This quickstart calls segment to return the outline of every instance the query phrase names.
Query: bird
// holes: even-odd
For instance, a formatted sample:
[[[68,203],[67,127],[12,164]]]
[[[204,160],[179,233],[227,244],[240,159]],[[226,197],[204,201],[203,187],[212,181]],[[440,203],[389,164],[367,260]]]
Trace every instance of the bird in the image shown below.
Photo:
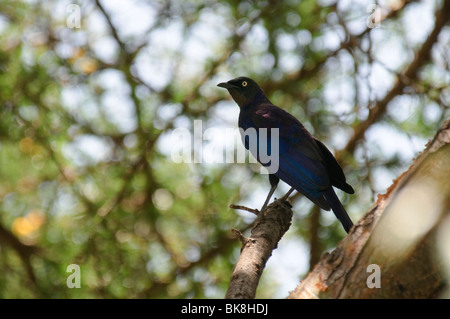
[[[255,81],[248,77],[241,76],[216,85],[227,90],[240,109],[238,123],[245,148],[250,149],[249,136],[242,133],[251,128],[256,129],[258,141],[258,148],[261,143],[267,143],[268,150],[273,143],[271,134],[266,133],[266,141],[263,141],[260,129],[266,128],[267,132],[277,128],[278,136],[273,136],[278,138],[278,165],[276,170],[269,172],[269,180],[271,188],[263,206],[261,212],[266,209],[271,197],[276,189],[280,179],[292,187],[290,191],[282,198],[286,199],[295,189],[321,208],[327,211],[332,210],[344,229],[348,233],[353,225],[352,221],[337,196],[333,187],[338,188],[349,194],[354,194],[354,189],[346,182],[346,178],[341,167],[333,155],[323,143],[311,135],[300,121],[285,110],[271,103],[261,88]],[[268,166],[267,162],[261,161],[260,154],[255,154],[250,150],[253,156],[264,166]]]

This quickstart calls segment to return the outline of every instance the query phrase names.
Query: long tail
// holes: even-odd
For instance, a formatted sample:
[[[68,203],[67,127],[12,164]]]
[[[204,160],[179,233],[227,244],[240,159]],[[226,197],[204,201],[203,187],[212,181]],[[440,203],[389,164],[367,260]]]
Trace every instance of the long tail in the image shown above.
[[[346,232],[348,233],[350,229],[353,225],[353,223],[342,205],[335,192],[332,186],[331,186],[323,193],[326,199],[329,204],[335,215],[342,224]]]

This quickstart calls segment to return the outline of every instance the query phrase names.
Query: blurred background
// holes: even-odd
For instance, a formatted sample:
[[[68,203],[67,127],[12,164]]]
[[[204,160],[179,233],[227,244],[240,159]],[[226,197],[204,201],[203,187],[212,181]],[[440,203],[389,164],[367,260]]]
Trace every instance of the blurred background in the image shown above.
[[[239,145],[223,132],[236,128],[239,109],[226,92],[215,85],[238,76],[250,76],[260,84],[272,102],[294,114],[314,136],[322,140],[337,156],[356,195],[338,194],[355,223],[373,204],[379,194],[383,194],[397,176],[407,169],[450,113],[450,31],[447,18],[448,0],[388,0],[375,2],[356,0],[221,1],[217,0],[49,1],[0,1],[0,298],[223,298],[241,245],[231,234],[231,227],[248,234],[254,217],[250,213],[229,209],[231,203],[260,209],[270,187],[267,176],[259,174],[257,164],[224,162],[219,155]],[[257,292],[257,298],[284,298],[324,253],[346,235],[332,213],[320,211],[308,200],[297,195],[293,202],[293,224],[269,260]],[[194,119],[200,121],[209,134],[194,134]],[[281,182],[274,197],[281,197],[289,187]],[[67,282],[72,280],[77,275],[81,288],[69,288]],[[184,149],[182,162],[173,158]],[[80,265],[77,274],[68,266],[72,264]]]

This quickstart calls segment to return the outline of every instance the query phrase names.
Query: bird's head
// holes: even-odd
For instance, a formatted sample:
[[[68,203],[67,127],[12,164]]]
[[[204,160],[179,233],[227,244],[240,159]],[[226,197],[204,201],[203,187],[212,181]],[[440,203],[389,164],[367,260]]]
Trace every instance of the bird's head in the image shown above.
[[[223,82],[218,84],[217,86],[227,89],[236,103],[241,107],[244,106],[253,100],[258,93],[261,92],[261,89],[255,81],[247,77],[237,77],[227,82]]]

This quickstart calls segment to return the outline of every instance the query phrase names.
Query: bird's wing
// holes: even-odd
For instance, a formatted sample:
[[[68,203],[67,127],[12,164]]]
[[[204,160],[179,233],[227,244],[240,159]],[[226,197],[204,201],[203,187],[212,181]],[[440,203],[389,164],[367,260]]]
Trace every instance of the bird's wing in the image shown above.
[[[321,151],[315,140],[297,119],[285,111],[277,107],[270,104],[259,105],[258,110],[250,115],[251,121],[255,128],[279,128],[278,145],[279,149],[278,164],[278,170],[275,175],[302,193],[324,209],[329,208],[321,193],[330,186],[330,182]],[[273,143],[271,138],[268,144]]]
[[[291,146],[295,146],[296,152],[300,152],[311,159],[322,161],[323,159],[321,151],[314,138],[294,116],[282,109],[271,104],[261,104],[252,117],[254,123],[256,128],[266,127],[267,128],[278,128],[280,139],[285,138],[287,139],[287,143]]]
[[[342,169],[336,159],[324,144],[320,140],[315,139],[316,143],[320,148],[324,157],[325,162],[328,172],[330,179],[331,184],[344,191],[350,194],[354,194],[354,188],[346,182],[346,178],[344,174]]]

